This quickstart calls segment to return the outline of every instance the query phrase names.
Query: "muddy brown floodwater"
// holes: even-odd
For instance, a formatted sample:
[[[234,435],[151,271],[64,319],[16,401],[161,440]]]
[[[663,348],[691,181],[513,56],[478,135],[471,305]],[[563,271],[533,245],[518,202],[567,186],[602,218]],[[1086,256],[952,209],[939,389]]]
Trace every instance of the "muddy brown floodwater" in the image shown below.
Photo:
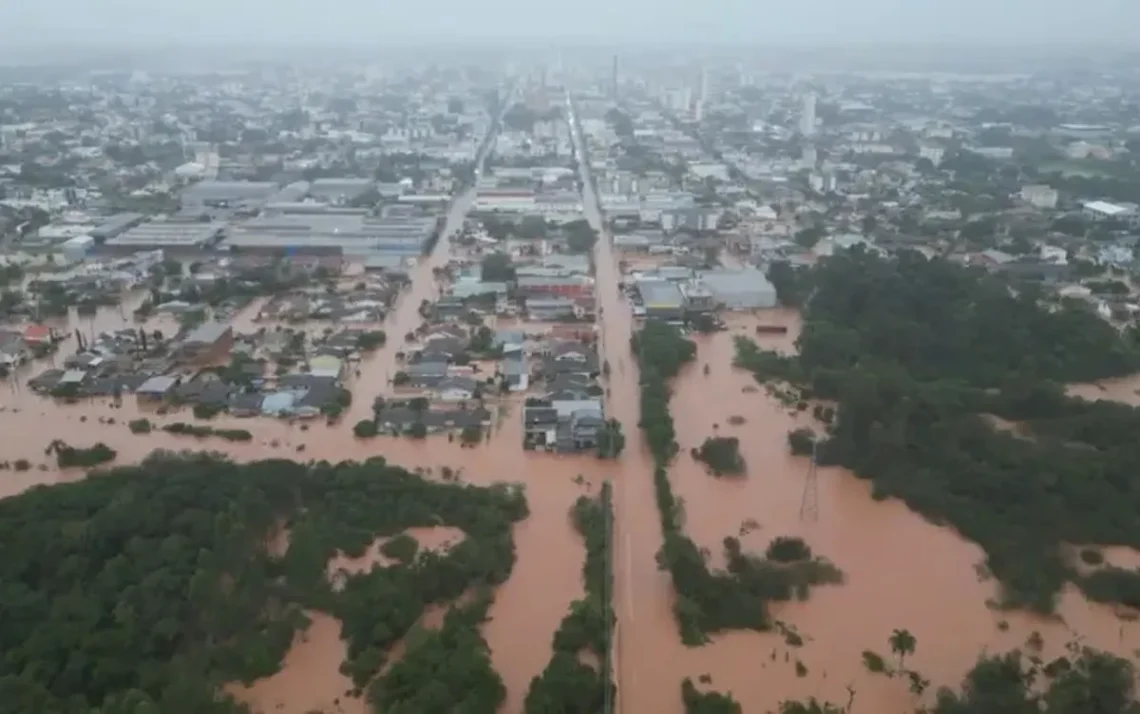
[[[917,653],[906,660],[934,682],[925,697],[928,703],[939,685],[956,686],[981,653],[1021,648],[1034,631],[1044,638],[1044,658],[1059,656],[1072,638],[1131,659],[1140,643],[1140,626],[1117,618],[1111,608],[1088,603],[1073,587],[1063,591],[1056,619],[993,610],[986,603],[996,595],[996,584],[977,575],[984,553],[950,529],[930,524],[897,500],[873,501],[868,484],[842,468],[821,469],[818,475],[818,517],[799,519],[809,462],[788,454],[786,432],[810,422],[810,416],[790,414],[746,373],[732,368],[734,335],[746,334],[768,349],[792,350],[799,327],[796,315],[779,309],[730,318],[730,331],[696,337],[699,357],[676,379],[671,406],[681,450],[669,473],[675,494],[684,501],[684,528],[697,544],[714,554],[710,564],[718,566],[725,536],[739,536],[746,520],[759,525],[741,539],[748,548],[762,550],[775,535],[798,535],[845,572],[845,584],[814,589],[808,601],[776,605],[772,615],[798,631],[805,645],[793,649],[776,633],[734,632],[718,636],[702,648],[682,646],[672,612],[675,597],[668,575],[658,570],[653,556],[663,543],[651,479],[651,461],[638,429],[636,370],[627,345],[632,328],[629,308],[617,289],[618,274],[608,235],[603,235],[595,255],[600,302],[604,309],[603,344],[614,375],[610,410],[626,425],[627,448],[615,477],[615,606],[618,616],[615,650],[620,710],[625,713],[681,714],[680,681],[686,677],[711,676],[714,689],[732,692],[747,713],[776,711],[780,701],[813,696],[843,705],[854,690],[852,714],[910,714],[919,703],[904,681],[869,674],[862,665],[862,651],[871,649],[891,658],[887,638],[895,628],[908,628],[918,639]],[[747,465],[746,479],[715,479],[688,455],[688,450],[714,434],[738,436]],[[588,219],[602,228],[588,175],[583,169]],[[755,336],[756,324],[785,324],[790,330],[785,336]],[[1113,388],[1133,393],[1138,386],[1133,380]],[[1114,561],[1134,561],[1136,554],[1122,555],[1114,551]],[[807,666],[807,676],[796,676],[796,660]]]
[[[445,466],[458,472],[460,480],[471,484],[521,483],[526,486],[531,516],[514,526],[517,559],[511,578],[498,589],[483,632],[491,649],[493,663],[508,688],[503,712],[520,712],[530,680],[541,672],[550,658],[552,637],[573,600],[583,595],[580,573],[586,552],[568,517],[573,503],[580,495],[596,495],[604,479],[616,468],[587,456],[567,457],[523,451],[519,399],[510,399],[491,441],[470,449],[439,436],[420,441],[393,438],[355,439],[350,429],[356,420],[370,414],[373,398],[386,390],[404,334],[419,325],[418,305],[439,294],[431,270],[447,262],[450,236],[460,226],[473,195],[462,196],[448,217],[448,228],[436,251],[413,270],[413,282],[383,325],[390,338],[387,346],[365,357],[349,385],[355,398],[350,412],[334,427],[321,420],[294,424],[262,418],[242,419],[222,416],[211,421],[212,427],[248,429],[255,437],[248,444],[215,439],[198,440],[156,430],[145,436],[131,435],[126,422],[143,415],[160,425],[188,419],[184,411],[161,416],[126,397],[117,409],[108,398],[73,404],[59,403],[14,386],[52,365],[47,361],[28,366],[0,392],[0,429],[5,435],[0,460],[28,459],[34,467],[26,472],[4,471],[0,480],[0,498],[32,487],[82,479],[83,470],[59,470],[43,450],[54,437],[82,446],[102,441],[118,451],[117,464],[137,463],[154,449],[216,451],[238,461],[276,457],[335,461],[382,456],[399,465],[437,478]],[[232,685],[228,690],[265,714],[304,714],[316,710],[363,714],[367,705],[344,695],[351,683],[337,671],[344,658],[344,643],[339,639],[340,623],[325,614],[311,611],[312,624],[295,642],[278,674],[246,686]],[[120,310],[101,310],[92,320],[61,320],[56,327],[88,333],[134,326],[130,311],[145,297],[136,293]],[[276,325],[253,321],[262,303],[252,304],[233,319],[238,332]],[[178,328],[174,318],[160,316],[147,321],[146,327],[172,333]],[[445,608],[432,608],[421,620],[421,627],[437,626]],[[434,540],[437,531],[446,540],[444,529],[433,529],[432,540],[417,530],[423,547],[443,546]],[[288,545],[284,530],[268,546],[279,553]],[[71,337],[55,360],[60,361],[75,348]],[[400,644],[390,654],[390,661],[400,656]],[[359,560],[349,568],[364,568],[370,565]]]

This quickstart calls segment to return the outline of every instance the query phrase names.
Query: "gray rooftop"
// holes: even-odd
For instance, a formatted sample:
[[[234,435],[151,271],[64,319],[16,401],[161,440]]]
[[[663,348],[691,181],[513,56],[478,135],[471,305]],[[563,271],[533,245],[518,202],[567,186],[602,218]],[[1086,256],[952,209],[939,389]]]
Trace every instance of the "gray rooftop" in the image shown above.
[[[145,247],[149,246],[164,247],[192,247],[204,245],[217,238],[225,225],[219,222],[204,223],[196,222],[150,222],[136,226],[104,242],[107,246]]]
[[[278,184],[271,182],[233,181],[225,181],[205,180],[189,186],[181,192],[182,202],[233,201],[266,200],[278,191]]]
[[[681,308],[684,303],[683,294],[676,284],[662,280],[645,280],[637,282],[637,287],[641,295],[644,305],[648,308]]]
[[[754,269],[746,269],[742,270],[718,270],[702,272],[700,276],[701,281],[712,293],[721,294],[735,292],[750,292],[758,290],[773,290],[772,286],[762,271]]]
[[[193,330],[184,340],[185,344],[213,344],[231,327],[224,323],[214,322],[206,322]]]

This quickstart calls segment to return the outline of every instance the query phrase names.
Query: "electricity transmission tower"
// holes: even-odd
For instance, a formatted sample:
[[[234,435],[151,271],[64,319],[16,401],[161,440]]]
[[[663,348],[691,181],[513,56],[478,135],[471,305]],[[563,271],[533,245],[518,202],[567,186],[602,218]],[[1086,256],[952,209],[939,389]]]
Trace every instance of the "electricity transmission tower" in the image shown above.
[[[817,467],[817,454],[818,442],[813,442],[809,468],[802,495],[799,514],[800,520],[816,521],[818,517],[818,490]]]

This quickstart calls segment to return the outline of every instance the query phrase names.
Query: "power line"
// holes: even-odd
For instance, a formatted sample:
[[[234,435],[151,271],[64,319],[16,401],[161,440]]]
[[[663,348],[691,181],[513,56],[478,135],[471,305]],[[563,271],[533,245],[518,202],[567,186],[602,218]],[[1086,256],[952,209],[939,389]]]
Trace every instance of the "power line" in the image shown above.
[[[818,493],[817,460],[818,441],[813,441],[811,458],[801,500],[799,515],[801,521],[809,520],[814,521],[818,520]]]

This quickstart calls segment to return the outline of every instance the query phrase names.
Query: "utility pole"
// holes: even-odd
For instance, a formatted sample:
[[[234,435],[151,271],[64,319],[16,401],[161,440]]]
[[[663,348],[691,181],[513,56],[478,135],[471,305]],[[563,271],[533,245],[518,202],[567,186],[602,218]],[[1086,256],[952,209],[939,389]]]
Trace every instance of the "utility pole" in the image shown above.
[[[818,493],[817,462],[818,440],[813,440],[811,457],[807,477],[801,499],[799,516],[801,521],[818,521]]]

